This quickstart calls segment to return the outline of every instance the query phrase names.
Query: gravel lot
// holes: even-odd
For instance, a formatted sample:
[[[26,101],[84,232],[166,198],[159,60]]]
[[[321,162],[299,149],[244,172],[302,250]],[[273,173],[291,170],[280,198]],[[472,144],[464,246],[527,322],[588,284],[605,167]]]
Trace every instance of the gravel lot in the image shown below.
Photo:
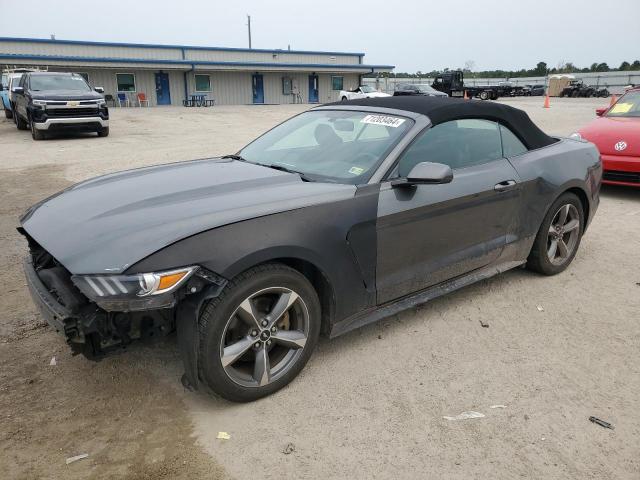
[[[179,478],[304,478],[589,479],[639,479],[640,467],[640,190],[604,187],[600,208],[571,268],[559,276],[545,278],[522,270],[512,271],[331,341],[322,340],[307,367],[293,383],[270,398],[241,406],[184,391],[178,382],[182,371],[174,336],[92,363],[70,354],[63,340],[44,323],[29,299],[20,266],[27,247],[14,229],[19,215],[27,206],[81,179],[127,168],[233,152],[257,134],[307,107],[285,105],[252,107],[113,109],[110,138],[83,136],[35,142],[5,119],[0,120],[0,192],[0,265],[4,271],[0,315],[0,471],[5,479],[58,478]],[[552,109],[542,109],[542,97],[505,100],[525,110],[547,133],[567,135],[594,117],[594,109],[607,101],[587,99],[552,99]],[[484,413],[484,418],[455,421],[443,419],[470,410]],[[614,424],[613,431],[587,421],[592,414]],[[66,466],[65,458],[85,453],[90,457]],[[230,433],[230,440],[216,440],[219,430]],[[295,446],[293,453],[282,453],[289,442]]]

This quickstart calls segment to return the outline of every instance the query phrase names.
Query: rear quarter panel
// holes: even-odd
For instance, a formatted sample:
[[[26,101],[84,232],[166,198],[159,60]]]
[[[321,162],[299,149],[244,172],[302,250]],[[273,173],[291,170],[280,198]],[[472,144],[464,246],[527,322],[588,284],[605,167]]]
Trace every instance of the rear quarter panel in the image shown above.
[[[522,188],[523,208],[519,237],[525,240],[524,250],[527,254],[545,215],[552,204],[561,194],[570,189],[577,189],[584,193],[588,209],[585,227],[592,219],[599,203],[599,192],[602,179],[602,167],[599,152],[592,143],[570,139],[561,139],[554,144],[508,159],[519,173]]]

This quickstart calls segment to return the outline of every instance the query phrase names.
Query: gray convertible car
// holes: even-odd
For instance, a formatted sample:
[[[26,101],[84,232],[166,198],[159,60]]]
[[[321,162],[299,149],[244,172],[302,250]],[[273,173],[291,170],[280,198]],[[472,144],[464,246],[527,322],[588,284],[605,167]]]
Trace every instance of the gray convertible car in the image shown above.
[[[62,334],[72,349],[93,359],[136,340],[176,331],[185,369],[183,383],[192,388],[207,388],[232,401],[250,401],[269,394],[288,384],[306,364],[321,334],[336,336],[504,271],[523,265],[546,276],[562,272],[571,262],[598,205],[602,171],[598,150],[589,142],[550,137],[535,126],[524,112],[501,104],[432,97],[388,97],[331,104],[313,108],[278,125],[235,154],[114,173],[79,183],[31,207],[22,217],[19,231],[27,238],[30,252],[24,263],[31,294],[46,320]]]

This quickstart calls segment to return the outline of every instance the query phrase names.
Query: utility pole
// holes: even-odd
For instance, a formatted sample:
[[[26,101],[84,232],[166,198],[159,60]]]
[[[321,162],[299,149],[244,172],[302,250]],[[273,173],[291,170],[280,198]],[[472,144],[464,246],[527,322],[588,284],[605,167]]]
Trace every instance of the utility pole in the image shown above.
[[[248,29],[248,33],[249,49],[253,48],[252,47],[251,32],[251,16],[247,14],[247,18],[248,22],[247,25]]]

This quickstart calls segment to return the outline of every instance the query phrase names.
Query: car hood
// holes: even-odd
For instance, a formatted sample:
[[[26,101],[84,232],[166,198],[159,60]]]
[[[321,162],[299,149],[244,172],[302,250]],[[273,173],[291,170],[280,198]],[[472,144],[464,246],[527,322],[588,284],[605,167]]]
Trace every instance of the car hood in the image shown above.
[[[31,207],[21,219],[22,226],[27,233],[73,274],[122,273],[130,266],[151,254],[179,240],[210,229],[247,219],[353,197],[356,186],[349,185],[303,181],[299,175],[280,171],[249,163],[228,159],[203,159],[131,170],[99,177],[75,185]]]
[[[640,156],[640,118],[628,117],[599,117],[578,131],[587,140],[595,144],[598,148],[601,154],[606,155]],[[615,145],[624,142],[627,146],[622,150],[617,150]]]
[[[86,92],[74,90],[42,90],[40,91],[31,91],[30,94],[33,99],[46,100],[56,100],[60,101],[67,100],[95,100],[103,98],[100,94],[94,91],[90,91]]]

